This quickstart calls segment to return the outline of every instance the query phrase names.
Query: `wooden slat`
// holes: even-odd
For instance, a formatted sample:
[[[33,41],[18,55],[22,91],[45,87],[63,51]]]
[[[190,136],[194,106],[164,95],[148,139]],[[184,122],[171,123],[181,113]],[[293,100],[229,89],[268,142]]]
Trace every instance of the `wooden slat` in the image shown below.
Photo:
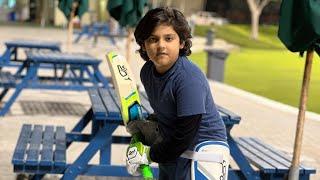
[[[45,166],[52,166],[53,164],[53,154],[54,136],[54,127],[52,126],[46,126],[45,129],[43,137],[43,148],[42,146],[41,156],[40,165]]]
[[[18,47],[29,48],[35,48],[39,49],[39,48],[56,49],[60,49],[60,47],[61,43],[59,42],[44,41],[24,40],[12,40],[4,43],[8,46]]]
[[[66,137],[65,128],[59,125],[56,129],[52,126],[47,126],[35,125],[32,130],[32,125],[23,125],[22,129],[17,145],[12,162],[14,166],[14,171],[19,172],[39,173],[39,171],[48,173],[52,172],[63,171],[66,165]]]
[[[59,63],[66,64],[64,63],[71,64],[81,64],[96,65],[100,63],[101,61],[93,57],[88,54],[84,53],[64,53],[56,51],[26,51],[27,59],[28,59],[32,61],[36,61],[50,63]]]
[[[291,160],[287,159],[285,159],[285,156],[288,156],[280,153],[282,152],[270,146],[267,148],[265,143],[259,142],[258,142],[256,138],[245,138],[245,141],[251,144],[252,145],[254,145],[257,149],[276,161],[288,168],[291,166]]]
[[[54,154],[54,162],[55,166],[65,166],[66,164],[66,137],[65,128],[61,126],[57,126],[56,129],[55,140],[56,148]]]
[[[237,138],[236,140],[238,144],[240,144],[240,148],[253,164],[257,166],[260,169],[264,171],[264,173],[269,173],[262,169],[266,166],[260,166],[268,161],[269,165],[273,166],[276,171],[275,173],[281,174],[288,173],[289,169],[291,165],[291,159],[288,155],[283,152],[276,149],[269,145],[264,143],[260,140],[256,138],[248,137],[244,138]],[[300,169],[299,173],[302,174],[311,174],[316,172],[315,168],[305,167],[301,165],[300,164]],[[263,154],[269,158],[261,157],[260,155]],[[260,156],[260,157],[257,158],[257,156]]]
[[[110,95],[114,102],[118,108],[119,110],[120,108],[120,103],[118,99],[118,97],[115,91],[115,89],[111,88],[109,89],[108,90]]]
[[[274,168],[268,164],[266,162],[259,159],[257,159],[256,162],[260,164],[260,169],[261,167],[265,168],[263,170],[264,173],[274,173],[276,172],[275,168]],[[256,158],[256,156],[250,152],[245,149],[241,149],[241,150],[243,153],[249,160],[252,159]]]
[[[98,91],[98,89],[94,88],[90,89],[88,90],[90,91],[88,91],[92,106],[93,113],[94,113],[96,117],[106,118],[106,116],[107,112],[105,107],[100,97],[100,95]]]
[[[31,165],[33,166],[38,165],[40,154],[40,147],[42,140],[42,132],[43,126],[39,125],[35,125],[31,135],[30,144],[28,149],[26,163],[27,165]]]
[[[264,160],[259,158],[256,154],[255,150],[251,147],[249,146],[243,141],[239,138],[238,138],[234,140],[236,140],[238,145],[240,145],[241,150],[244,154],[250,161],[251,162],[265,173],[273,173],[277,170],[276,169]]]
[[[254,141],[259,144],[264,148],[274,152],[275,153],[279,156],[279,159],[277,160],[285,161],[289,163],[289,167],[291,164],[291,162],[292,158],[287,154],[281,151],[275,149],[271,146],[262,142],[262,141],[256,138],[250,138],[250,140]],[[300,170],[308,171],[310,173],[315,172],[315,169],[310,167],[306,167],[300,164]]]
[[[17,144],[15,148],[14,155],[13,153],[12,163],[15,164],[22,164],[25,162],[25,158],[26,150],[31,133],[31,127],[33,127],[29,124],[24,124],[22,127]]]
[[[290,164],[286,163],[285,165],[278,161],[277,159],[282,158],[271,152],[266,149],[261,148],[261,146],[260,145],[255,143],[248,138],[239,138],[239,141],[241,141],[242,146],[252,153],[255,154],[256,158],[250,159],[254,165],[259,166],[259,164],[255,161],[258,159],[264,161],[269,164],[276,169],[277,173],[278,171],[279,173],[288,171]]]
[[[118,100],[114,90],[110,88],[108,89],[99,88],[99,93],[104,105],[104,106],[107,110],[108,114],[107,113],[108,118],[113,118],[118,119],[121,117],[120,112],[121,112],[120,107],[119,100]]]

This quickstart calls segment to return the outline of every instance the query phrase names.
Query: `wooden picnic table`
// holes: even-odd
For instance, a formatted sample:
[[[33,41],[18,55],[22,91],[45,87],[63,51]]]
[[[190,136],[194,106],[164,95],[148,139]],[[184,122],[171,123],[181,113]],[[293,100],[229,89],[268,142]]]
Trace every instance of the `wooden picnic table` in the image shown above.
[[[103,76],[98,67],[101,61],[87,54],[75,53],[64,53],[56,51],[30,51],[26,52],[27,58],[14,74],[11,75],[7,72],[0,72],[0,77],[4,77],[7,79],[4,83],[0,83],[3,89],[0,95],[0,101],[7,95],[10,89],[14,90],[14,93],[9,96],[8,100],[0,110],[0,115],[2,116],[6,114],[22,90],[27,88],[32,89],[64,90],[74,90],[78,91],[85,90],[92,87],[108,87],[109,83],[106,77]],[[41,74],[40,67],[43,65],[48,65],[54,67],[45,71],[47,72]]]
[[[87,146],[73,163],[69,164],[66,163],[64,171],[61,171],[61,167],[57,170],[53,165],[46,173],[59,173],[64,174],[62,179],[73,179],[79,175],[110,176],[130,176],[127,172],[125,166],[115,165],[111,165],[111,146],[113,143],[128,144],[131,138],[127,136],[113,136],[112,134],[119,125],[123,125],[122,119],[120,113],[120,107],[116,99],[115,91],[111,88],[93,88],[88,91],[92,105],[90,109],[86,113],[73,128],[70,133],[66,133],[66,150],[74,142],[80,141],[81,142],[89,142],[88,146]],[[240,122],[240,117],[233,114],[229,114],[222,108],[218,108],[226,125],[230,127]],[[21,172],[34,173],[34,170],[27,171],[32,165],[25,161],[21,163],[16,159],[14,154],[13,159],[14,168],[16,172]],[[147,99],[146,95],[142,92],[140,97],[141,97],[144,118],[153,112]],[[100,161],[98,165],[88,164],[91,159],[99,150],[100,154]],[[81,131],[90,123],[91,121],[91,134],[85,134]],[[41,166],[40,162],[36,165],[39,172],[44,173],[45,167]],[[155,174],[157,174],[158,169],[155,169]],[[43,126],[43,134],[46,134],[44,130]],[[24,152],[29,152],[26,148]],[[24,137],[21,133],[20,137]],[[40,150],[38,154],[42,154]],[[52,153],[55,153],[53,149]]]
[[[78,43],[82,37],[82,36],[86,35],[88,40],[89,39],[93,37],[94,37],[94,44],[97,44],[98,40],[98,37],[105,37],[109,39],[111,41],[112,45],[116,45],[115,37],[121,37],[123,38],[128,36],[120,30],[122,29],[117,30],[117,32],[112,32],[109,25],[105,23],[94,23],[92,24],[83,26],[80,32],[76,32],[77,36],[74,41],[74,43]]]
[[[20,59],[18,59],[18,53],[20,49],[29,50],[44,50],[57,51],[61,51],[60,47],[62,43],[58,42],[47,41],[31,40],[13,40],[5,42],[6,49],[2,56],[0,56],[0,66],[21,66],[16,62],[19,61],[24,61]]]

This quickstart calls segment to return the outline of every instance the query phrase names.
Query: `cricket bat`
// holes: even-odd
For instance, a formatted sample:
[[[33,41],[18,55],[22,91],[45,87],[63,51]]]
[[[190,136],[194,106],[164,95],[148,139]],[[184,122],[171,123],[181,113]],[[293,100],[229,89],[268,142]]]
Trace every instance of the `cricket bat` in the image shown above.
[[[129,65],[124,57],[114,52],[107,53],[107,60],[111,73],[113,82],[121,107],[121,113],[124,125],[126,126],[130,121],[139,120],[143,119],[140,100],[139,95],[136,84],[133,74]],[[141,173],[145,179],[153,179],[153,175],[150,166],[146,165],[141,165],[140,167]],[[133,142],[139,142],[139,134],[132,134]]]

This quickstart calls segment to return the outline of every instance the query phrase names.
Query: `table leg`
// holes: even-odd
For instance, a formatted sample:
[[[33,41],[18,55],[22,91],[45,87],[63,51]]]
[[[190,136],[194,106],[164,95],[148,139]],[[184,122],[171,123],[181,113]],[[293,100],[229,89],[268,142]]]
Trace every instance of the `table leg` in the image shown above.
[[[0,95],[0,103],[4,97],[7,93],[9,89],[10,88],[7,88],[3,89],[3,90]]]
[[[260,179],[258,175],[253,169],[250,165],[250,164],[242,152],[237,144],[231,136],[232,135],[228,134],[228,142],[230,149],[230,151],[231,155],[239,167],[242,174],[245,178],[246,179]]]
[[[16,46],[13,51],[14,57],[14,61],[17,61],[18,57],[18,48]]]
[[[107,139],[105,140],[107,141],[105,145],[100,151],[100,158],[99,160],[101,165],[110,165],[111,163],[111,150],[112,138]],[[111,125],[109,124],[104,125],[109,127],[107,131],[112,131],[112,132],[114,131],[113,126],[109,126]]]
[[[94,75],[97,80],[102,83],[104,88],[108,88],[109,86],[109,82],[106,77],[104,77],[100,71],[97,66],[94,66]]]
[[[9,110],[11,106],[15,101],[19,95],[22,90],[22,89],[27,87],[28,81],[29,81],[35,76],[37,71],[37,67],[30,67],[32,68],[28,69],[26,76],[22,79],[20,83],[16,85],[14,93],[13,93],[9,99],[5,104],[4,106],[0,111],[0,116],[4,116]],[[6,93],[2,95],[4,95],[7,93],[5,92]]]
[[[107,143],[109,143],[112,136],[113,131],[115,130],[118,125],[112,124],[107,125],[109,126],[105,126],[98,131],[88,145],[75,161],[74,163],[69,166],[68,167],[65,171],[65,173],[62,178],[63,179],[69,180],[70,179],[74,179],[80,174],[87,171],[88,165],[88,163],[96,153],[97,151],[102,149],[103,147],[107,146]]]
[[[91,107],[86,113],[73,128],[71,131],[71,133],[78,132],[82,132],[83,128],[84,130],[85,128],[92,119],[93,117],[93,112]],[[68,143],[67,141],[67,148],[71,145],[73,141],[69,141]]]
[[[5,65],[9,63],[10,63],[10,59],[11,51],[10,49],[12,48],[7,48],[3,55],[0,57],[0,63],[1,65]],[[0,66],[0,71],[2,67],[3,66]]]
[[[24,87],[25,87],[24,83],[23,83],[21,84],[20,84],[16,87],[14,92],[9,99],[5,104],[0,110],[0,116],[4,116],[10,109],[11,106],[15,101]]]
[[[83,84],[84,76],[84,71],[85,67],[82,66],[78,69],[80,70],[79,74],[80,72],[79,76],[79,80],[81,85]]]
[[[14,77],[18,77],[22,75],[21,74],[23,70],[28,68],[30,65],[29,60],[28,62],[27,60],[22,63],[22,64],[18,69],[14,75],[16,76]]]

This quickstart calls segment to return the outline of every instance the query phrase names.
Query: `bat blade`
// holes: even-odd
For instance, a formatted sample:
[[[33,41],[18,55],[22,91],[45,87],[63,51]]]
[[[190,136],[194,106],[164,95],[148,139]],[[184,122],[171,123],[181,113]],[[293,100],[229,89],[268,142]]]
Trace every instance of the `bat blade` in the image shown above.
[[[123,121],[125,126],[132,120],[142,120],[142,116],[141,105],[136,83],[134,79],[133,74],[128,63],[127,62],[124,57],[119,55],[114,52],[107,53],[108,64],[111,71],[113,81],[116,92],[118,96],[121,107],[121,113]],[[140,171],[145,179],[153,179],[153,174],[150,166],[146,165],[140,165]],[[136,142],[140,141],[139,135],[137,133],[132,135],[132,139]]]
[[[141,105],[139,96],[135,80],[133,74],[129,65],[124,57],[114,52],[107,53],[108,64],[111,71],[113,82],[119,101],[121,105],[121,113],[124,124],[127,125],[130,120],[140,119],[142,118]]]

